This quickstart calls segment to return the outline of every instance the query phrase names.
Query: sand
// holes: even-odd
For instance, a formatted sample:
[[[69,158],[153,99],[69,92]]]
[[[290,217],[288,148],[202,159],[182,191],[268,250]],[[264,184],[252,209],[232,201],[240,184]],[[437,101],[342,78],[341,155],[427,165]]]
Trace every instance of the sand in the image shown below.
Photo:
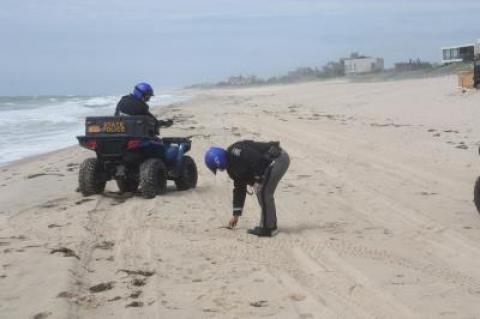
[[[176,118],[176,126],[162,131],[165,136],[193,136],[192,154],[199,167],[199,184],[195,190],[177,192],[172,184],[166,194],[147,201],[137,196],[119,195],[115,183],[110,183],[104,195],[84,198],[76,191],[78,166],[91,152],[74,147],[0,167],[0,318],[410,318],[480,318],[480,218],[471,201],[474,182],[479,173],[480,93],[458,91],[455,76],[442,78],[376,83],[316,82],[283,86],[228,90],[189,91],[196,96],[189,102],[168,108],[163,115]],[[231,231],[224,228],[231,215],[231,181],[223,174],[214,177],[203,165],[203,153],[209,145],[226,145],[243,138],[280,141],[291,157],[292,163],[276,193],[280,233],[275,238],[256,238],[246,234],[246,229],[257,224],[260,210],[253,196],[248,198],[238,229]]]

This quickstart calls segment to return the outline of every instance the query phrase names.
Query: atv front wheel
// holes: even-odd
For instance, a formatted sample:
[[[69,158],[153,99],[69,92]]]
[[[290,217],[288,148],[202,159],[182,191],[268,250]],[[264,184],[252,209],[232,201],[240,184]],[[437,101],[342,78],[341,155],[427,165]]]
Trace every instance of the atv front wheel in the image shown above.
[[[144,161],[140,166],[140,192],[144,198],[154,198],[158,194],[162,194],[166,193],[167,187],[167,182],[168,172],[166,167],[162,160],[152,158]]]
[[[194,161],[191,157],[186,155],[183,158],[184,163],[182,173],[180,177],[175,180],[177,190],[185,190],[196,187],[198,178],[198,174],[196,165]]]
[[[103,175],[103,167],[99,162],[97,158],[89,158],[84,160],[80,167],[79,172],[79,189],[83,196],[88,196],[101,193],[105,190],[106,181]]]
[[[478,212],[480,213],[480,177],[478,177],[475,184],[474,191],[474,202]]]

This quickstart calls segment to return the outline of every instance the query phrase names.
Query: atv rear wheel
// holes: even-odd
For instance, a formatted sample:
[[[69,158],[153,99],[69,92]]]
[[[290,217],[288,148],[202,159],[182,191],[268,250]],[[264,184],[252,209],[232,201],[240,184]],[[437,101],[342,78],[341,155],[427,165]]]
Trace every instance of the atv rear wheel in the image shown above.
[[[97,158],[88,158],[83,161],[80,167],[79,172],[79,189],[83,196],[88,196],[101,193],[105,190],[106,180],[104,179],[103,168],[99,162]]]
[[[185,190],[196,187],[198,178],[198,174],[196,165],[194,161],[191,157],[186,155],[183,158],[184,163],[182,173],[180,177],[175,180],[177,190]]]
[[[162,194],[166,193],[167,187],[167,182],[168,172],[166,167],[162,160],[152,158],[144,161],[140,166],[140,192],[144,198],[154,198],[158,194]]]
[[[478,177],[475,184],[474,191],[474,202],[478,212],[480,213],[480,177]]]

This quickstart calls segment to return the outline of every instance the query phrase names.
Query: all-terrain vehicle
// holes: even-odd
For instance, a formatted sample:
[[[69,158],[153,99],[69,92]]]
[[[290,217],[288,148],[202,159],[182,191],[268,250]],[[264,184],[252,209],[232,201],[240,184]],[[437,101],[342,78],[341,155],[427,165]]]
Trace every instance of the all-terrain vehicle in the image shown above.
[[[152,198],[167,191],[167,180],[174,180],[177,190],[184,190],[196,187],[198,177],[196,164],[192,158],[185,154],[191,149],[191,140],[187,138],[176,137],[160,138],[156,135],[160,132],[155,119],[147,116],[110,116],[106,117],[86,117],[85,136],[77,136],[80,146],[96,152],[96,157],[88,158],[81,164],[79,172],[79,191],[85,196],[102,193],[107,181],[115,180],[121,192],[139,192],[144,198]]]

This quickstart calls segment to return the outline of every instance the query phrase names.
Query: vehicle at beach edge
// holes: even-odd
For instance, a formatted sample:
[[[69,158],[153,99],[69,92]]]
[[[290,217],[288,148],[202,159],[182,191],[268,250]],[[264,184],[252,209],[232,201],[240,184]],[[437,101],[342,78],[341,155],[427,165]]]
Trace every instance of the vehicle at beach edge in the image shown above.
[[[79,191],[85,196],[103,193],[107,182],[114,179],[121,193],[130,192],[138,192],[145,198],[151,198],[167,192],[167,180],[173,180],[177,190],[186,190],[196,187],[198,178],[197,168],[194,159],[186,154],[191,148],[191,139],[183,137],[158,137],[159,129],[155,120],[147,116],[106,116],[102,117],[87,117],[85,121],[85,136],[76,136],[81,146],[96,153],[96,157],[91,157],[84,160],[80,167],[78,179],[79,183]]]

